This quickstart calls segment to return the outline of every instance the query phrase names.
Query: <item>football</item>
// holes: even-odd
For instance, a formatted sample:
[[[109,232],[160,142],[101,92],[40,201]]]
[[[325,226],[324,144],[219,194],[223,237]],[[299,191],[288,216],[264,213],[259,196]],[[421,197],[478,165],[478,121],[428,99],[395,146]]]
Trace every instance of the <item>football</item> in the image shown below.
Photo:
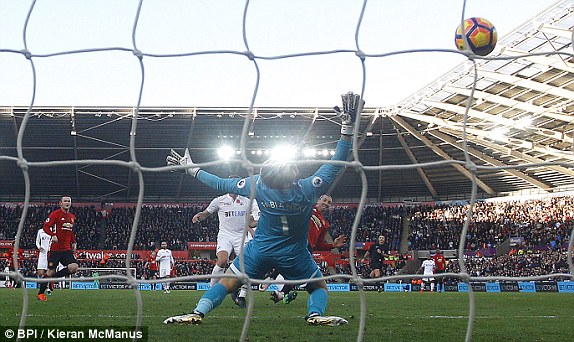
[[[459,25],[456,30],[455,37],[455,42],[457,49],[461,51],[470,50],[477,55],[486,56],[494,50],[497,42],[497,33],[495,28],[491,22],[483,18],[477,17],[473,17],[464,20],[463,24]],[[469,44],[469,49],[467,46],[464,37],[465,35]],[[462,25],[464,25],[464,29],[462,29]]]

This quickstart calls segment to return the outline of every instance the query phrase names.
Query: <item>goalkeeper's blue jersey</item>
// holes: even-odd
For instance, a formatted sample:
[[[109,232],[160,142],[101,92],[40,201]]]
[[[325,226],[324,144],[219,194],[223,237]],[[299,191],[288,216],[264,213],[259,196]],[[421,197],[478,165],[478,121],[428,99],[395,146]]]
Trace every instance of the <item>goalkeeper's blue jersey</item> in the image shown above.
[[[255,196],[261,213],[254,238],[250,242],[258,253],[265,255],[295,255],[299,253],[307,253],[307,238],[310,219],[313,207],[319,196],[325,193],[343,166],[338,165],[324,164],[314,174],[304,179],[300,179],[289,188],[280,190],[267,187],[258,175],[242,179],[224,179],[202,170],[197,174],[197,178],[207,185],[223,192],[233,193],[249,197],[251,189],[251,182],[255,183]],[[351,142],[340,140],[337,145],[336,151],[331,160],[347,161],[351,146]]]

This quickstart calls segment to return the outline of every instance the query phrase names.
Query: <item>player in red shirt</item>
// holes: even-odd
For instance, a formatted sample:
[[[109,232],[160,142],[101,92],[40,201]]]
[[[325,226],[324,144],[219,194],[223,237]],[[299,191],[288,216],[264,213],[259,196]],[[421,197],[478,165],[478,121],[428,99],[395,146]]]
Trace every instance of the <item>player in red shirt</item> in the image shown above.
[[[148,273],[148,279],[156,279],[157,277],[158,271],[158,267],[156,259],[156,250],[153,250],[149,256],[148,256],[146,265]]]
[[[311,252],[314,251],[326,251],[343,246],[346,242],[346,236],[341,235],[334,240],[333,243],[326,243],[325,240],[326,235],[330,226],[329,222],[324,218],[324,214],[328,212],[332,205],[332,198],[328,195],[322,195],[317,202],[312,213],[308,235],[309,248]]]
[[[328,195],[322,195],[318,200],[313,209],[308,234],[308,248],[312,254],[313,251],[326,251],[343,246],[347,240],[346,236],[342,235],[338,236],[332,243],[325,242],[326,235],[330,226],[328,221],[325,219],[324,214],[328,212],[332,205],[332,198]],[[276,303],[280,301],[288,303],[295,299],[298,292],[292,291],[295,286],[286,284],[280,291],[273,291],[271,294],[271,299]],[[278,276],[278,272],[274,272],[269,278],[274,279]]]
[[[71,197],[67,196],[63,196],[59,203],[60,209],[53,211],[49,216],[44,223],[43,228],[46,233],[52,237],[50,250],[48,256],[48,267],[47,276],[57,278],[64,277],[68,275],[73,274],[77,271],[78,267],[77,261],[74,255],[76,248],[76,241],[73,227],[76,221],[76,216],[70,212],[71,204]],[[47,301],[45,293],[48,283],[44,282],[40,284],[40,289],[38,293],[37,298],[42,301]],[[56,268],[60,262],[65,267],[56,273]]]
[[[435,274],[438,274],[445,273],[446,267],[446,261],[445,256],[441,253],[440,249],[437,249],[433,257],[433,259],[435,263]],[[445,292],[444,279],[443,277],[438,277],[437,280],[437,292]]]

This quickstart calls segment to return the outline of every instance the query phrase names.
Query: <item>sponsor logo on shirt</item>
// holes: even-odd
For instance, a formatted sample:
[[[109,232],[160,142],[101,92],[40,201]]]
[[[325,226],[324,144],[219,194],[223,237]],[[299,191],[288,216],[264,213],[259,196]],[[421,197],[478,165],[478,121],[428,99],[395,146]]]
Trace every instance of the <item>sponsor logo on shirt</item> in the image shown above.
[[[246,215],[246,212],[244,211],[226,211],[228,212],[224,212],[224,216],[227,217],[242,217]]]
[[[242,179],[238,181],[237,186],[240,190],[241,189],[245,187],[245,183],[246,183],[245,179]]]

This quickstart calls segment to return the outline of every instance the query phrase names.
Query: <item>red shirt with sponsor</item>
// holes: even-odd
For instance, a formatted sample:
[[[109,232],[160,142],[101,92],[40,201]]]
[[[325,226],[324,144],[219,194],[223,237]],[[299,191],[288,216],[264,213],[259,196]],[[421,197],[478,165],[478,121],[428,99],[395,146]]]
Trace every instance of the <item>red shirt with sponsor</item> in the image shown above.
[[[149,270],[156,271],[158,270],[158,266],[155,257],[150,254],[147,259],[148,265]]]
[[[433,257],[437,271],[444,271],[446,266],[446,260],[443,254],[435,254]]]
[[[329,228],[329,222],[324,218],[323,214],[319,212],[316,207],[313,208],[308,235],[308,241],[310,245],[312,250],[323,251],[332,249],[334,245],[325,242],[325,237]]]
[[[50,249],[52,251],[65,251],[72,250],[71,245],[72,243],[76,243],[75,235],[73,231],[73,227],[77,218],[73,213],[65,212],[61,209],[57,209],[51,213],[44,223],[43,229],[49,236],[57,236],[58,242],[56,243],[52,243]]]

